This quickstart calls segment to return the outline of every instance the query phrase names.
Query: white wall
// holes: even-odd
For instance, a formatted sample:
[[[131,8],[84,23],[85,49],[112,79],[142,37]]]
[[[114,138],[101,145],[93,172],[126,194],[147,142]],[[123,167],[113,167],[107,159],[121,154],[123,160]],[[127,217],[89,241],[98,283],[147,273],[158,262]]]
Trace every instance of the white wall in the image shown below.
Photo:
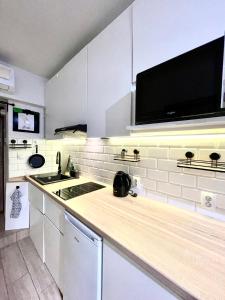
[[[79,167],[83,176],[111,184],[116,172],[120,170],[135,176],[139,176],[142,185],[141,194],[150,199],[167,203],[184,209],[198,212],[225,221],[225,177],[224,173],[201,170],[177,168],[177,159],[185,158],[185,154],[188,150],[194,152],[196,159],[209,160],[209,153],[216,152],[221,153],[221,161],[225,161],[225,139],[224,135],[195,135],[191,136],[182,136],[142,137],[134,137],[113,138],[106,140],[97,139],[75,140],[69,144],[64,142],[63,153],[67,158],[70,154],[73,162]],[[113,160],[115,154],[119,154],[123,148],[128,149],[128,154],[132,154],[134,149],[140,150],[141,160],[139,163],[118,161]],[[202,191],[208,191],[216,195],[215,210],[212,211],[201,208],[200,204]]]
[[[27,175],[44,173],[53,172],[57,172],[58,165],[56,163],[56,155],[57,151],[61,151],[61,141],[48,141],[39,139],[35,140],[29,139],[28,143],[32,143],[32,149],[9,149],[9,164],[8,177],[10,178],[14,177]],[[31,155],[35,153],[35,144],[39,145],[39,153],[45,157],[45,163],[42,167],[37,169],[31,168],[28,164],[28,160]]]
[[[17,67],[7,64],[3,62],[0,62],[1,64],[6,65],[13,68],[15,73],[15,93],[11,94],[0,91],[0,96],[1,96],[26,102],[38,105],[43,106],[45,105],[44,94],[45,84],[47,80],[44,78],[27,71]]]

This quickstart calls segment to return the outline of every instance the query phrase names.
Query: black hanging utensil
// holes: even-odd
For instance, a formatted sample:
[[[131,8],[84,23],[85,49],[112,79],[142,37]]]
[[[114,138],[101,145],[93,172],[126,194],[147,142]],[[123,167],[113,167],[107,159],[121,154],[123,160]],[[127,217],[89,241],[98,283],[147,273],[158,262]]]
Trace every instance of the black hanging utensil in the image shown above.
[[[45,163],[45,159],[43,155],[39,154],[38,153],[38,145],[35,146],[36,150],[36,154],[31,155],[28,160],[28,165],[29,163],[30,167],[34,168],[38,168],[42,167]]]

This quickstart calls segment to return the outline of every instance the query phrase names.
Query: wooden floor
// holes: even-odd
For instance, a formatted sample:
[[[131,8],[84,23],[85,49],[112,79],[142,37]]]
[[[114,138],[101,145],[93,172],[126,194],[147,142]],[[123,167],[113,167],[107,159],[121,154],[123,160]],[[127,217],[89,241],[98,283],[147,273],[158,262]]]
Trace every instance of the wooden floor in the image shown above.
[[[30,238],[28,237],[1,249],[0,250],[0,300],[34,300],[38,299],[45,300],[61,300],[62,298],[56,285],[45,264],[43,264]]]
[[[4,214],[2,213],[0,213],[0,232],[3,232],[4,230]]]

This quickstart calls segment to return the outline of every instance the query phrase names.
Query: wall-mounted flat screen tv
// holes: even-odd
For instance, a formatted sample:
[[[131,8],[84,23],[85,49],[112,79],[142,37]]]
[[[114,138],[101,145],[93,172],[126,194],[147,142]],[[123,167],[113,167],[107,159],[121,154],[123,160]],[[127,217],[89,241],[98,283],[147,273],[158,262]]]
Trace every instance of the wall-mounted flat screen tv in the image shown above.
[[[163,122],[175,121],[216,116],[224,114],[224,109],[222,109],[223,99],[223,93],[222,89],[223,75],[224,41],[224,37],[221,37],[172,59],[162,63],[138,74],[136,80],[136,116],[135,121],[136,125]]]

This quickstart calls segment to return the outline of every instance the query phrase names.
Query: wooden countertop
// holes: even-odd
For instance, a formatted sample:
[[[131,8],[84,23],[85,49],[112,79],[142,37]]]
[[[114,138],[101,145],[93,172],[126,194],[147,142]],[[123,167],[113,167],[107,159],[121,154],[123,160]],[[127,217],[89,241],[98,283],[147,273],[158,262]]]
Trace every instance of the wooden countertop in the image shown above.
[[[16,182],[22,182],[26,181],[26,177],[25,176],[22,176],[18,177],[14,177],[8,178],[7,182],[11,183]]]
[[[63,201],[51,192],[58,189],[83,183],[91,180],[83,178],[66,181],[59,183],[42,186],[27,176],[27,180],[46,193],[52,198],[62,205],[75,216],[92,228],[98,233],[115,245],[139,265],[183,299],[201,299],[220,300],[225,299],[225,223],[205,217],[193,212],[189,212],[169,205],[141,197],[134,198],[130,196],[123,198],[117,198],[112,195],[112,187],[108,186],[105,188],[67,201]]]

